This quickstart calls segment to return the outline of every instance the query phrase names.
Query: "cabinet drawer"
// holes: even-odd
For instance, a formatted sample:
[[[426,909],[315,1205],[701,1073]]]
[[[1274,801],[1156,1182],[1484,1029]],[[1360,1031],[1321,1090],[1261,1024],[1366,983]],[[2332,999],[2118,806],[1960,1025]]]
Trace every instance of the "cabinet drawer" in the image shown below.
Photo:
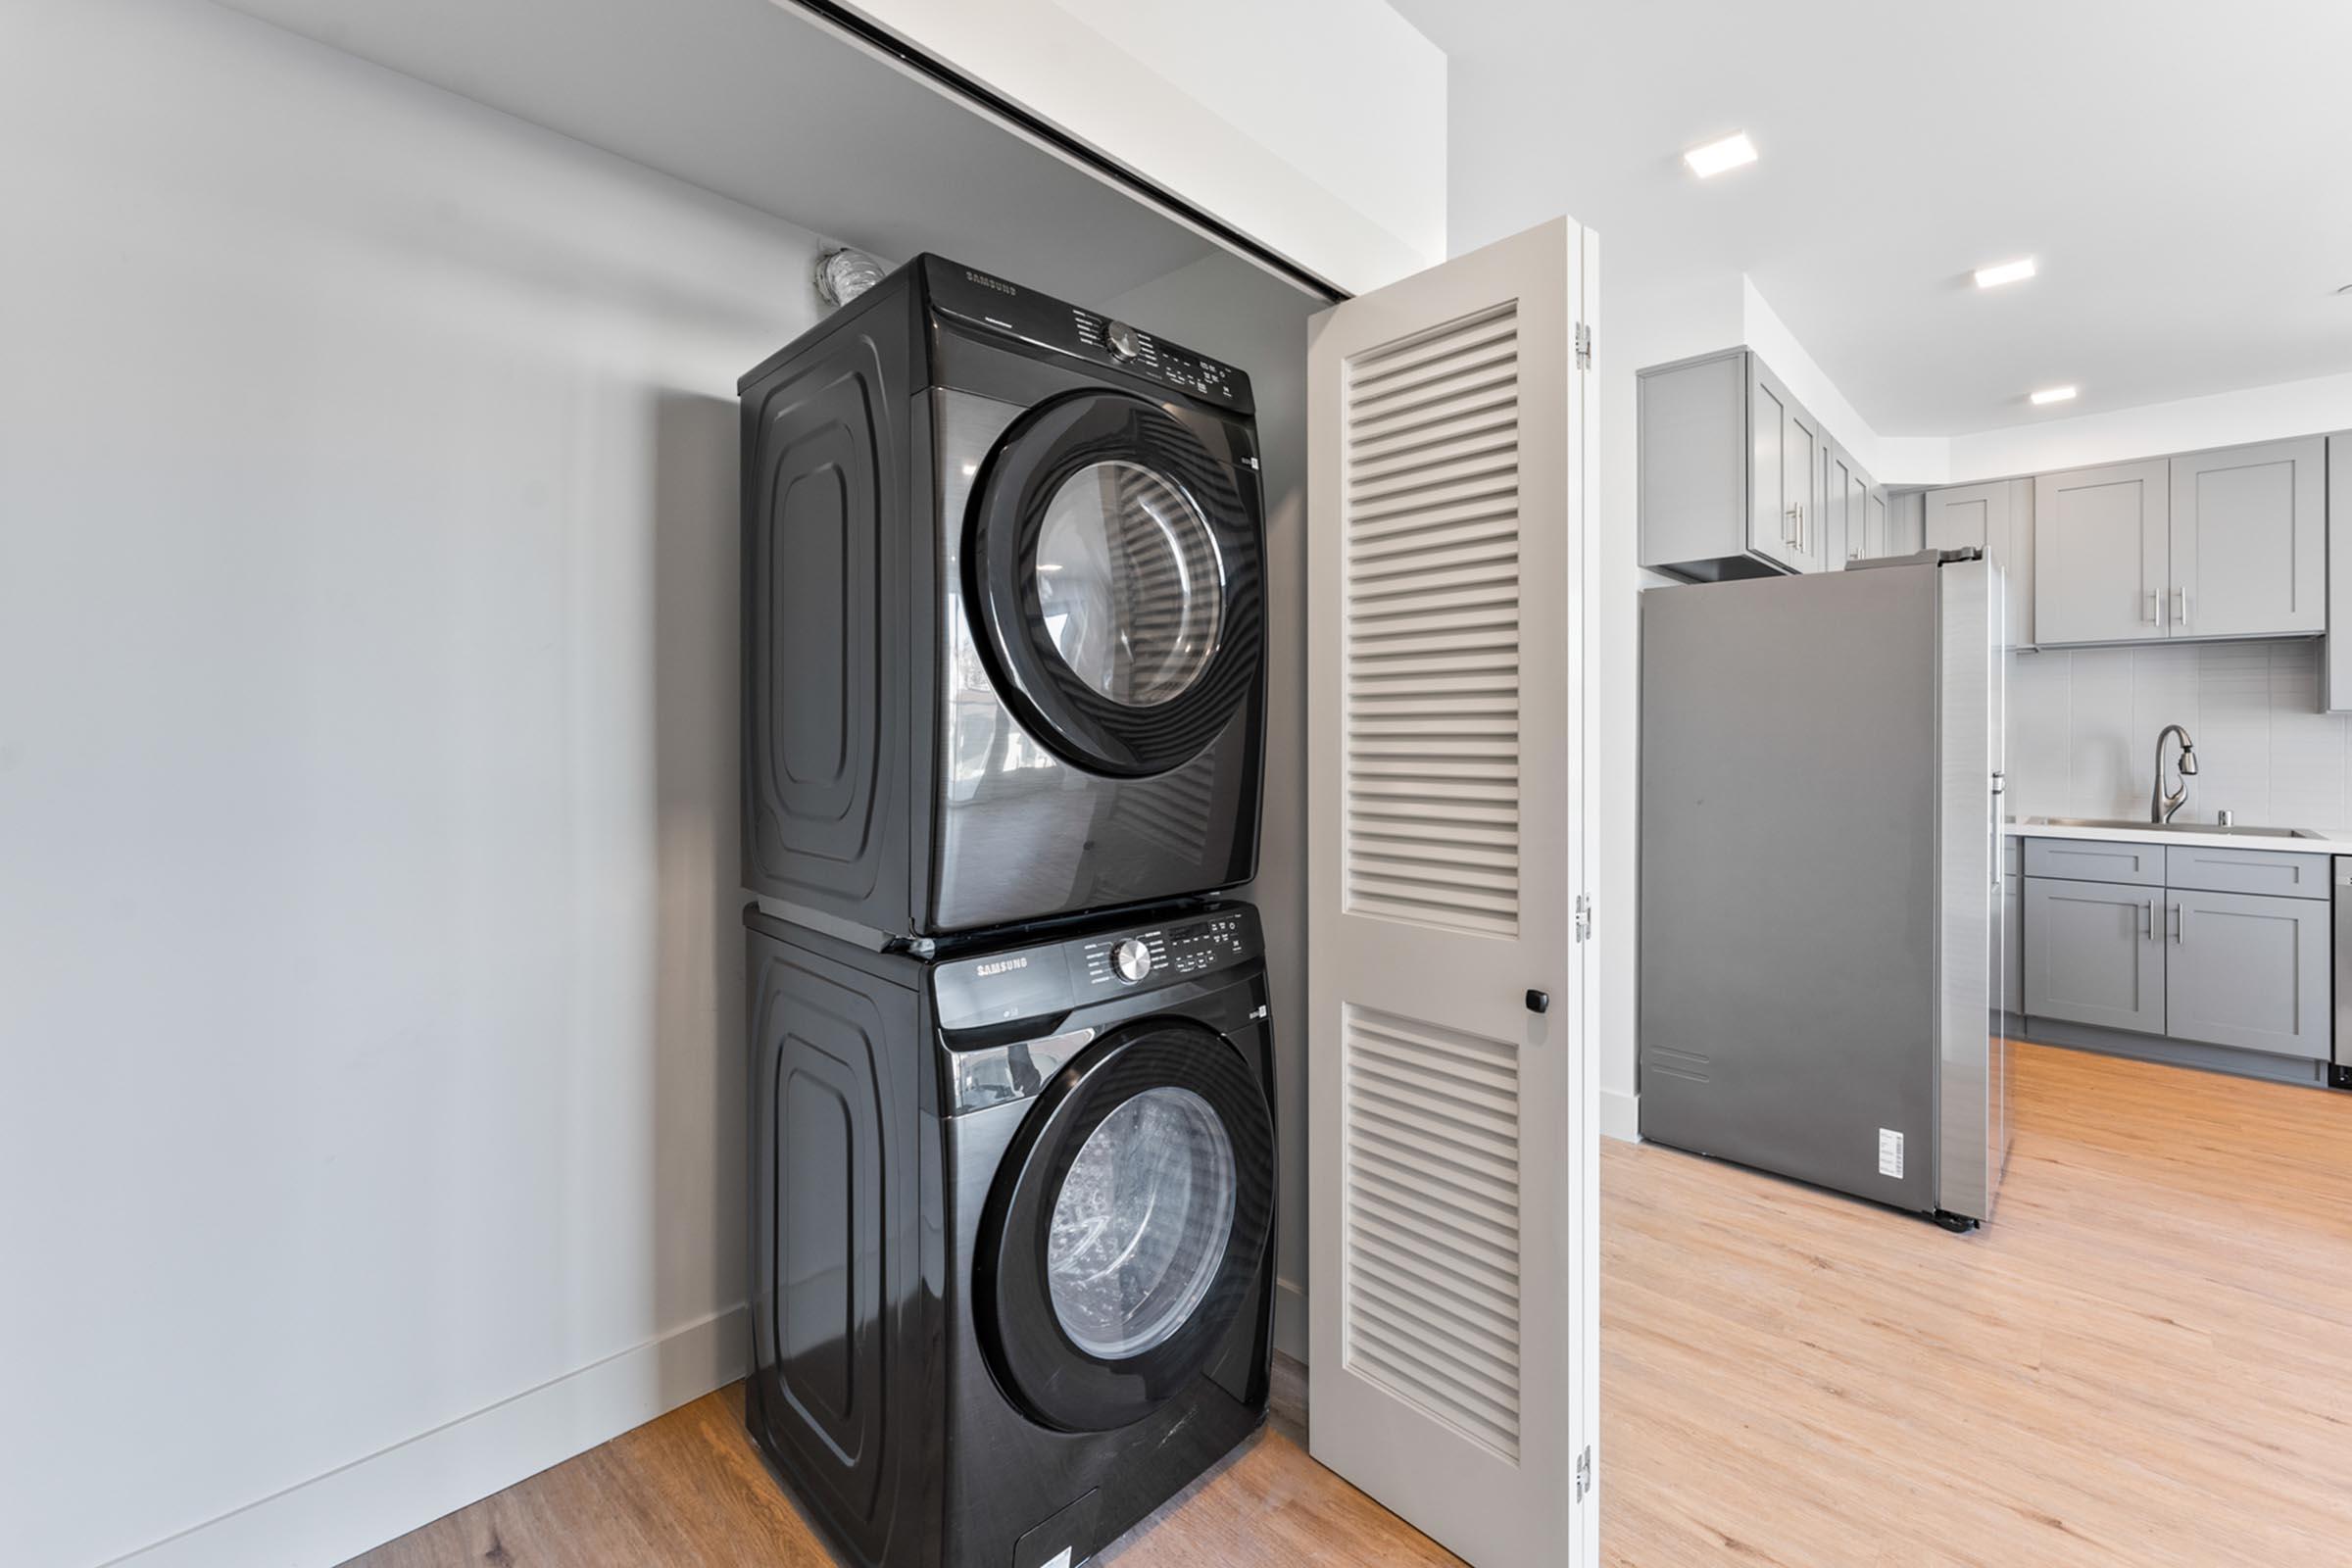
[[[2330,897],[2330,856],[2320,854],[2166,846],[2166,884],[2175,889],[2315,899]]]
[[[2165,847],[2158,845],[2035,837],[2027,839],[2025,847],[2025,874],[2029,876],[2163,887],[2167,873]]]

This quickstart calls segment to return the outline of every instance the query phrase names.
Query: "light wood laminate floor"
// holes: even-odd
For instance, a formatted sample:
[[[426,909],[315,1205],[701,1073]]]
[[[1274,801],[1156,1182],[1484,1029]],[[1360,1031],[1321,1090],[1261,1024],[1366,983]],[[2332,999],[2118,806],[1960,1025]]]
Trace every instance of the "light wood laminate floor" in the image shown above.
[[[1608,1145],[1603,1159],[1603,1557],[1620,1568],[1735,1564],[1817,1568],[2079,1568],[2083,1565],[2311,1568],[2352,1565],[2352,1098],[2025,1046],[2019,1050],[2016,1149],[1997,1223],[1974,1237],[1664,1149]],[[823,1564],[828,1560],[754,1455],[729,1389],[357,1559],[364,1568]],[[1455,1561],[1307,1457],[1298,1429],[1279,1424],[1101,1559],[1116,1568],[1187,1564],[1442,1564]]]

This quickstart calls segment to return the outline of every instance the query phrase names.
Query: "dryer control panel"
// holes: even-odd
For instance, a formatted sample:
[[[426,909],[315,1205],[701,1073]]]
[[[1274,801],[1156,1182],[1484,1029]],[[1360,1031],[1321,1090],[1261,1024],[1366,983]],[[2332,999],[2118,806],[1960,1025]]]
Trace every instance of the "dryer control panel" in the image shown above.
[[[1096,364],[1165,385],[1188,396],[1244,413],[1254,412],[1250,382],[1243,370],[1153,336],[1133,325],[1050,297],[934,255],[924,258],[926,286],[933,308],[941,314],[1052,352]]]
[[[1058,1014],[1138,990],[1148,990],[1235,966],[1260,956],[1263,951],[1255,911],[1247,905],[1219,905],[1155,925],[1131,927],[940,961],[931,970],[940,1027],[951,1031]]]

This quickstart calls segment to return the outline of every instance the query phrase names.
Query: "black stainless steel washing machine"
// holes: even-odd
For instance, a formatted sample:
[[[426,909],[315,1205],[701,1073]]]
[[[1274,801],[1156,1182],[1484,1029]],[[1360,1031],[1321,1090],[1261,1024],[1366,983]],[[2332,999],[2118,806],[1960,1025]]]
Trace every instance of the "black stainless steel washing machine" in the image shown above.
[[[1073,1568],[1200,1475],[1262,1422],[1268,1392],[1275,1157],[1266,986],[1256,913],[1246,905],[1214,902],[1060,938],[929,958],[864,950],[748,909],[754,1063],[755,1371],[747,1387],[746,1421],[771,1462],[849,1560],[878,1568]]]
[[[1255,865],[1264,712],[1263,519],[1250,388],[1244,373],[1126,325],[929,255],[908,264],[743,379],[746,885],[761,896],[893,937],[965,932],[1215,891],[1248,881]]]

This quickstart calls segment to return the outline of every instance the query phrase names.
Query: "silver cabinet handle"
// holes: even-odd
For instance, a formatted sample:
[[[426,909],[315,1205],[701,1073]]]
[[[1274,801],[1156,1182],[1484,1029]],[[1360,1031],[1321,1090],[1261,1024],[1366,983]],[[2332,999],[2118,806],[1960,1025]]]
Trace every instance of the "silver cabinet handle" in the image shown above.
[[[2154,937],[2154,902],[2151,898],[2143,903],[2142,913],[2141,936],[2150,938]]]
[[[2181,906],[2176,903],[2170,906],[2171,930],[2172,940],[2177,945],[2183,943],[2184,926],[2185,922]]]
[[[2171,592],[2173,611],[2173,617],[2177,625],[2185,626],[2189,623],[2188,594],[2184,588],[2175,586]]]
[[[2142,618],[2144,623],[2152,625],[2159,623],[2159,595],[2157,590],[2149,589],[2145,591],[2145,609]]]

